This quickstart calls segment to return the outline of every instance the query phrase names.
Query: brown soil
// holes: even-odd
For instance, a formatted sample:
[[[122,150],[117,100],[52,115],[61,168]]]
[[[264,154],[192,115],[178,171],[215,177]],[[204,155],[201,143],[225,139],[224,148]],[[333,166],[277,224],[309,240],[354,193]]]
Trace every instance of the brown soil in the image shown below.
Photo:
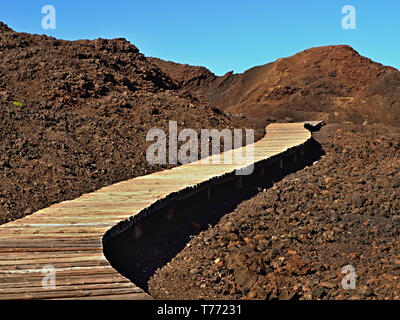
[[[400,299],[400,230],[399,226],[400,212],[400,130],[379,126],[329,125],[314,135],[326,154],[314,165],[288,175],[284,179],[265,189],[224,216],[218,223],[190,239],[183,250],[151,276],[148,285],[151,296],[163,299],[365,299]],[[344,276],[341,268],[346,265],[354,266],[357,274],[355,290],[344,290],[340,284]]]

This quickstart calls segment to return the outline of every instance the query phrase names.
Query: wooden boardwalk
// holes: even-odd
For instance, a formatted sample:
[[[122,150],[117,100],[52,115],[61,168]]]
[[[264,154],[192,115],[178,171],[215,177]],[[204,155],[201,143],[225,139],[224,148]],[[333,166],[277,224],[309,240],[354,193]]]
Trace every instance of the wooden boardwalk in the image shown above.
[[[254,151],[254,158],[247,157],[240,163],[224,164],[222,160],[235,150],[170,169],[135,178],[105,187],[92,193],[83,195],[76,199],[55,204],[23,218],[0,226],[0,299],[94,299],[147,299],[152,298],[112,268],[103,253],[103,242],[132,227],[137,238],[141,236],[140,221],[157,209],[168,206],[170,202],[180,198],[189,197],[222,178],[236,179],[241,184],[240,176],[234,175],[236,170],[252,164],[259,164],[274,158],[276,162],[282,155],[295,151],[304,152],[303,146],[311,139],[310,129],[320,126],[321,122],[271,124],[266,129],[266,136],[251,146]],[[42,269],[49,265],[54,267],[56,288],[42,287],[42,280],[46,275]],[[249,146],[240,148],[244,155]],[[221,164],[212,163],[219,159]]]

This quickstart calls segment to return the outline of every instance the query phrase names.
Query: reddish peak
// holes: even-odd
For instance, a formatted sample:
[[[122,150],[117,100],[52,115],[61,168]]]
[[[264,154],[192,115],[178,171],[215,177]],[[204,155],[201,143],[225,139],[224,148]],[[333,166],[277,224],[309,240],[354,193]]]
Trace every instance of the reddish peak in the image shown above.
[[[302,51],[288,58],[297,58],[306,59],[314,62],[322,60],[327,58],[331,60],[341,60],[351,58],[357,58],[355,59],[364,58],[358,52],[348,45],[333,45],[327,46],[315,47]]]

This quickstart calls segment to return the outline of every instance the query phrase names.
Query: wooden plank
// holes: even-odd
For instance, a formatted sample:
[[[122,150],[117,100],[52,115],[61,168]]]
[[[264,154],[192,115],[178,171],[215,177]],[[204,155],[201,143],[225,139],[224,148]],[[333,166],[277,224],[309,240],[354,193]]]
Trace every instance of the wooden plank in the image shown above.
[[[71,298],[75,299],[85,297],[95,297],[106,296],[116,294],[133,295],[134,299],[138,294],[143,296],[143,290],[136,287],[132,287],[130,288],[115,288],[100,289],[84,290],[68,290],[62,291],[44,292],[22,293],[6,293],[0,297],[5,300],[14,300],[19,299],[23,300],[42,299],[50,299]]]
[[[94,276],[87,277],[87,275],[83,276],[80,275],[75,277],[64,277],[56,276],[58,290],[61,286],[74,285],[96,284],[117,283],[126,283],[131,285],[131,281],[118,275],[107,274],[102,276]],[[8,282],[4,282],[0,283],[0,292],[4,293],[3,289],[10,289],[23,288],[28,291],[35,287],[42,288],[42,281],[43,277],[37,277],[32,281],[27,282],[25,281],[18,281]]]
[[[108,281],[110,282],[91,283],[83,282],[75,284],[57,284],[55,289],[43,288],[41,284],[38,286],[32,286],[14,287],[10,286],[7,288],[1,288],[0,291],[2,295],[15,294],[45,294],[43,293],[52,294],[57,294],[57,292],[70,291],[92,291],[102,289],[121,289],[123,288],[135,290],[135,292],[142,292],[141,288],[133,288],[132,283],[123,281],[125,282]]]
[[[97,276],[117,276],[124,277],[109,265],[107,266],[73,267],[62,269],[57,269],[56,273],[57,277],[64,277],[69,278],[80,277]],[[2,283],[9,282],[19,282],[24,280],[28,283],[32,278],[32,281],[36,281],[35,279],[39,278],[42,279],[43,277],[42,269],[38,269],[35,271],[31,270],[26,272],[12,273],[0,271],[0,278]],[[27,281],[27,273],[29,273],[29,281]]]

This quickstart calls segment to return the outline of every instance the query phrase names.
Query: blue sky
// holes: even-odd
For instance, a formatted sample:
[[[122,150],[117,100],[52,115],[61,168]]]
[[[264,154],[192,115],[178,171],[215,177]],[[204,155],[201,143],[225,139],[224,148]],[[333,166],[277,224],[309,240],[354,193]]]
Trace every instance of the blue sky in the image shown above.
[[[267,63],[311,47],[335,44],[349,44],[363,55],[383,64],[393,66],[400,70],[400,0],[348,0],[344,1],[328,0],[279,1],[265,0],[212,0],[115,0],[111,1],[97,0],[49,0],[45,1],[27,0],[2,0],[0,7],[0,19],[16,31],[51,35],[55,37],[68,40],[124,37],[134,44],[147,56],[154,56],[167,60],[195,65],[203,65],[220,76],[228,71],[241,72],[253,66]],[[56,30],[42,30],[42,9],[43,5],[53,5],[56,10]],[[356,30],[343,30],[341,23],[343,16],[341,10],[344,5],[353,5],[356,10]]]

